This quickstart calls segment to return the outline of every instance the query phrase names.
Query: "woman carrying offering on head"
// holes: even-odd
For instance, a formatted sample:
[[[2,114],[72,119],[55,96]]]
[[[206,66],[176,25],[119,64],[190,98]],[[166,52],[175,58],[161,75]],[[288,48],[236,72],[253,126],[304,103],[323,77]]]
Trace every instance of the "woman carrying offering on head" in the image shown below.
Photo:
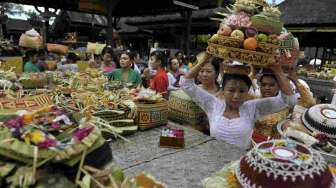
[[[29,73],[40,72],[40,70],[37,65],[36,66],[38,60],[37,58],[38,52],[35,50],[30,50],[25,53],[26,61],[24,65],[24,71],[25,73]]]
[[[208,117],[210,125],[210,135],[220,140],[222,140],[235,145],[241,148],[247,149],[250,147],[251,141],[250,142],[255,121],[260,117],[278,111],[288,105],[293,105],[295,99],[289,82],[282,72],[281,66],[277,65],[272,65],[271,69],[276,73],[275,75],[278,81],[281,91],[282,91],[280,96],[268,98],[251,100],[246,101],[246,97],[251,86],[251,80],[247,75],[237,74],[231,74],[225,73],[223,77],[223,89],[221,92],[224,99],[220,99],[201,88],[194,83],[194,79],[205,63],[214,60],[208,54],[204,53],[197,65],[192,68],[186,76],[186,79],[182,85],[182,89],[205,111]]]
[[[117,69],[106,75],[112,80],[117,80],[122,81],[123,84],[128,87],[136,87],[140,85],[141,83],[141,75],[132,69],[132,65],[134,60],[134,54],[128,50],[120,53],[119,62],[120,66],[121,67]]]

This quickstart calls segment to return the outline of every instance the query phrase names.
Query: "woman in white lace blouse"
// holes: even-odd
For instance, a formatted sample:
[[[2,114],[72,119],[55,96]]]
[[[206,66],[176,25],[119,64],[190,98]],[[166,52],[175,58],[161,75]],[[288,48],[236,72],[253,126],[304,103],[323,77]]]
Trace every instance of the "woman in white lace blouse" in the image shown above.
[[[217,139],[222,140],[235,145],[241,148],[248,149],[250,146],[250,141],[255,121],[260,117],[278,111],[288,105],[293,106],[295,102],[295,98],[289,82],[283,73],[281,66],[277,65],[270,67],[276,74],[275,75],[278,81],[281,91],[282,91],[280,96],[246,101],[245,99],[248,95],[248,92],[251,85],[251,81],[247,75],[231,74],[224,74],[223,79],[223,88],[222,95],[224,100],[218,98],[210,94],[195,84],[194,79],[204,63],[213,60],[209,55],[204,53],[201,57],[199,63],[191,69],[185,77],[182,88],[207,114],[210,125],[210,135]]]

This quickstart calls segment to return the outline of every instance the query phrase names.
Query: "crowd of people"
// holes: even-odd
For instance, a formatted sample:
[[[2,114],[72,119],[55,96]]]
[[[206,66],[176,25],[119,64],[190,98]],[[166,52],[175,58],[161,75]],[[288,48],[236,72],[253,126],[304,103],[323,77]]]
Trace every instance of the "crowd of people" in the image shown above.
[[[243,148],[250,148],[250,139],[253,132],[257,132],[256,127],[265,135],[270,136],[274,136],[274,131],[263,119],[275,113],[285,111],[286,116],[297,103],[308,107],[316,104],[308,85],[302,80],[297,78],[295,66],[282,66],[278,64],[265,68],[261,68],[250,66],[250,74],[238,74],[224,71],[225,66],[233,66],[238,65],[246,69],[248,67],[242,65],[238,62],[229,62],[219,58],[212,57],[206,53],[199,54],[198,57],[185,58],[184,54],[180,51],[171,56],[164,51],[155,50],[150,53],[148,63],[143,63],[138,54],[128,50],[114,52],[112,48],[106,47],[100,56],[94,55],[89,56],[88,62],[88,66],[94,68],[98,68],[111,80],[117,80],[122,82],[124,86],[134,88],[141,87],[150,88],[161,94],[168,100],[170,91],[181,89],[189,95],[192,100],[204,110],[207,115],[209,122],[210,135]],[[48,66],[45,65],[45,53],[31,50],[26,52],[26,60],[24,66],[24,72],[39,72],[48,70]],[[69,53],[64,60],[60,58],[56,69],[74,71],[79,71],[76,62],[79,58],[73,53]],[[274,121],[280,121],[284,116]]]

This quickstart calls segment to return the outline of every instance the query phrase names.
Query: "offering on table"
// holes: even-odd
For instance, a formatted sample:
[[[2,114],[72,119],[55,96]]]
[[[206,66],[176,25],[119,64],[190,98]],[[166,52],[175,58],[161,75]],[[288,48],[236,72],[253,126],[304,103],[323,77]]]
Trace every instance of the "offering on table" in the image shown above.
[[[143,102],[157,102],[163,100],[163,98],[161,94],[156,92],[156,91],[149,89],[144,89],[136,90],[138,89],[134,89],[130,91],[132,92],[131,93],[136,96],[135,99],[136,101]]]
[[[302,117],[303,122],[305,127],[312,132],[316,132],[318,133],[327,135],[327,136],[332,138],[336,138],[336,126],[335,128],[336,122],[336,106],[329,104],[319,104],[310,108],[306,111]]]
[[[284,187],[289,188],[300,187],[311,188],[320,187],[331,188],[335,186],[336,181],[332,173],[331,169],[321,155],[316,151],[304,145],[294,141],[288,140],[269,140],[259,144],[246,154],[238,161],[233,162],[226,166],[221,170],[212,176],[203,180],[204,188],[220,188],[225,187],[229,188],[268,187],[280,188]]]
[[[169,128],[164,128],[161,130],[160,143],[160,147],[167,147],[180,148],[184,148],[184,131],[183,129]]]
[[[34,112],[25,113],[25,114],[8,119],[0,124],[0,140],[7,140],[5,144],[0,144],[0,154],[8,158],[31,164],[35,158],[37,160],[49,160],[63,162],[69,165],[73,165],[79,161],[81,153],[86,149],[89,153],[96,148],[101,146],[104,142],[99,129],[95,126],[93,121],[82,119],[80,114],[69,114],[62,110],[56,107],[46,107]]]
[[[240,162],[236,170],[236,176],[241,186],[246,187],[281,187],[292,188],[300,186],[307,188],[320,187],[333,187],[335,184],[335,180],[322,156],[316,151],[303,145],[293,141],[283,140],[270,140],[259,144],[253,149],[241,158]]]

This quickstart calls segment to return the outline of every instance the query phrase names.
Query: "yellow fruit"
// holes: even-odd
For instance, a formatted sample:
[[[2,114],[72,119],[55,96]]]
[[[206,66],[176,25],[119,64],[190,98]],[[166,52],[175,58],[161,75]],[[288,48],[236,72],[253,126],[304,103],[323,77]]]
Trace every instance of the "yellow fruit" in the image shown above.
[[[256,49],[258,45],[257,46],[257,41],[254,37],[250,37],[246,39],[245,38],[243,45],[244,49],[251,50],[256,50]]]

